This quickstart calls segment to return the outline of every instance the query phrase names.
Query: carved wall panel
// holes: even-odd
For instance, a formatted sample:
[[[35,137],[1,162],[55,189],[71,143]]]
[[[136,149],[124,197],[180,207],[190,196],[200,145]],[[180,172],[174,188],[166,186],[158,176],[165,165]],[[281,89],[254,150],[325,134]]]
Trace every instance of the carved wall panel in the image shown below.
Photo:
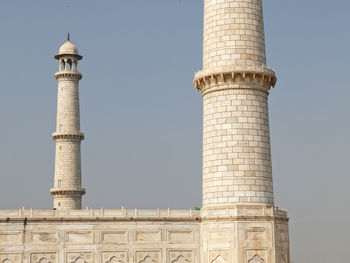
[[[217,250],[213,251],[210,251],[209,254],[209,263],[229,263],[230,258],[229,251],[227,250]]]
[[[168,231],[167,238],[168,236],[168,242],[173,243],[193,243],[194,241],[194,235],[193,231]]]
[[[128,243],[128,232],[126,231],[102,231],[101,234],[101,243],[106,244],[121,244]]]
[[[266,232],[265,228],[253,227],[255,228],[247,229],[246,230],[245,235],[245,239],[248,240],[266,240]]]
[[[22,254],[18,253],[0,253],[0,262],[3,263],[22,263]]]
[[[135,242],[144,243],[156,243],[161,242],[161,230],[156,230],[158,231],[135,231]]]
[[[288,226],[283,224],[276,224],[276,228],[275,233],[276,231],[276,236],[277,246],[280,247],[289,247],[289,239]]]
[[[277,263],[289,263],[289,250],[287,249],[283,249],[276,251],[276,253]]]
[[[102,257],[101,255],[102,261],[100,262],[105,263],[128,263],[128,252],[126,251],[110,251],[106,252],[102,252]]]
[[[94,242],[94,232],[92,231],[70,231],[66,232],[66,242],[69,244],[93,244]]]
[[[13,245],[21,245],[23,241],[23,232],[21,231],[1,231],[0,234],[0,244]]]
[[[267,251],[265,250],[247,250],[246,253],[246,262],[249,263],[266,263],[268,262],[267,255]]]
[[[94,263],[94,254],[91,252],[80,252],[82,253],[76,252],[68,252],[66,257],[67,257],[66,263]]]
[[[30,243],[37,244],[55,244],[59,242],[58,237],[58,232],[31,232],[30,235]]]
[[[194,262],[193,257],[193,251],[189,250],[170,250],[168,253],[168,263],[192,263]]]
[[[273,246],[273,238],[272,223],[261,222],[253,222],[249,223],[245,222],[238,223],[238,236],[239,240],[238,245],[244,248],[253,250],[257,248],[267,248]]]
[[[218,243],[229,242],[230,240],[230,232],[227,230],[220,231],[218,230],[212,231],[214,230],[210,230],[209,235],[209,242],[220,242]]]
[[[51,252],[53,253],[31,253],[30,256],[30,263],[58,263],[58,257],[56,252]]]
[[[161,252],[159,251],[137,251],[135,257],[136,261],[134,262],[139,263],[159,263],[162,261],[161,258]]]

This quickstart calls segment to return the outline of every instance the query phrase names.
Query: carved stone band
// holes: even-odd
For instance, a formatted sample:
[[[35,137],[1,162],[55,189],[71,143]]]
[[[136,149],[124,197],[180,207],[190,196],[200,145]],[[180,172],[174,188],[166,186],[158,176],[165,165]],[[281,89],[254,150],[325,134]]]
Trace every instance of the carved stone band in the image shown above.
[[[277,79],[275,73],[271,70],[267,72],[255,71],[235,71],[214,73],[206,75],[196,74],[197,78],[194,79],[194,85],[197,90],[201,90],[204,95],[211,92],[220,90],[235,89],[256,90],[264,92],[268,94],[270,88],[276,86]]]
[[[56,195],[63,196],[70,195],[68,196],[74,195],[78,196],[85,195],[86,192],[85,189],[51,189],[50,192],[52,195]]]
[[[53,140],[77,140],[79,141],[84,140],[84,134],[82,133],[63,134],[57,133],[53,133],[52,136]]]
[[[78,72],[71,70],[73,71],[61,71],[54,74],[56,75],[54,75],[57,80],[77,80],[77,81],[82,79],[82,74]]]

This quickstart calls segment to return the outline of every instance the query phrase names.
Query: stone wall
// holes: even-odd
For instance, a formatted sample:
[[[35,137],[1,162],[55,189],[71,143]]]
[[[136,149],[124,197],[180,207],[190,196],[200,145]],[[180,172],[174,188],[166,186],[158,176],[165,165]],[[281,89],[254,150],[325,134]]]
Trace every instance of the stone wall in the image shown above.
[[[0,263],[10,263],[120,263],[289,263],[288,219],[285,211],[279,210],[275,207],[261,206],[234,206],[227,209],[206,209],[202,211],[180,210],[58,210],[44,210],[40,211],[32,210],[0,211]]]
[[[226,66],[235,65],[255,65],[260,66],[266,64],[265,53],[264,26],[263,21],[262,0],[204,0],[204,25],[203,48],[203,70],[211,69],[216,70]]]
[[[110,263],[114,262],[123,263],[131,262],[140,263],[170,263],[199,262],[200,244],[200,225],[198,215],[195,211],[130,211],[122,210],[118,211],[104,210],[93,211],[89,210],[81,211],[71,210],[69,211],[7,211],[0,211],[0,263],[7,263]]]
[[[240,203],[264,203],[273,204],[273,193],[269,130],[268,109],[268,97],[266,93],[255,90],[226,89],[226,90],[209,93],[203,97],[203,206],[210,205]]]

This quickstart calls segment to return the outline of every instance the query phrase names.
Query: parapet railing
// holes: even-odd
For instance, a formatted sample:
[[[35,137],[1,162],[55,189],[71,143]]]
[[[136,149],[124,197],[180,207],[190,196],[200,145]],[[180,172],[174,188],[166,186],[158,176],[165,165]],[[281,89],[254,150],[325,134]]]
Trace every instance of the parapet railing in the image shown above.
[[[27,210],[23,208],[16,210],[0,210],[0,218],[4,219],[9,218],[76,218],[148,218],[152,219],[167,218],[198,218],[200,215],[200,211],[192,210],[170,210],[172,209],[162,210],[159,209],[155,210],[144,210],[134,209],[130,210],[123,208],[119,210],[96,209],[74,210],[63,209],[61,210],[37,210],[31,209]]]
[[[15,219],[53,219],[57,218],[76,219],[105,219],[128,220],[139,219],[160,220],[164,219],[177,220],[194,220],[222,218],[249,217],[280,217],[287,218],[287,210],[281,210],[275,206],[249,205],[238,205],[240,204],[227,207],[217,207],[205,208],[200,211],[191,209],[187,210],[173,210],[169,209],[165,210],[158,209],[154,210],[127,209],[123,208],[119,210],[97,209],[73,210],[64,209],[60,210],[35,210],[31,209],[27,210],[23,208],[16,210],[0,210],[0,220]]]

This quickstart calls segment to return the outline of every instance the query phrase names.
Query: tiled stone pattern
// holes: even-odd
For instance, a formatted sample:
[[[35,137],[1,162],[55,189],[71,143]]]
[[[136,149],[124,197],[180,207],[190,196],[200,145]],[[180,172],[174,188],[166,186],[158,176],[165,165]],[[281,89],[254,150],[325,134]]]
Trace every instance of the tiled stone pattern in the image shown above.
[[[250,65],[256,64],[256,66],[266,65],[263,16],[261,0],[204,0],[204,19],[203,54],[203,70],[211,69],[216,70],[226,66],[237,65],[235,66]]]
[[[57,117],[56,131],[53,135],[56,144],[54,186],[51,192],[54,196],[54,208],[59,209],[81,209],[82,205],[82,194],[86,190],[82,189],[81,174],[81,142],[83,135],[80,131],[79,93],[79,81],[82,75],[75,69],[70,69],[66,68],[62,69],[54,75],[58,82]],[[75,60],[72,56],[71,60]]]
[[[58,78],[58,88],[57,111],[57,115],[56,130],[57,132],[74,133],[80,131],[80,123],[79,100],[79,80],[73,78],[71,79],[64,78],[64,79]]]
[[[227,89],[229,90],[219,91],[209,93],[203,97],[203,206],[232,204],[233,203],[260,203],[273,204],[273,194],[271,164],[270,144],[268,110],[268,97],[264,92],[251,90]]]
[[[270,88],[264,81],[256,81],[255,74],[264,76],[265,72],[265,49],[262,0],[204,0],[203,72],[198,75],[207,74],[207,79],[212,79],[214,73],[232,71],[234,75],[240,70],[243,77],[221,78],[220,83],[204,79],[205,87],[201,88],[203,95],[203,207],[218,206],[222,207],[237,203],[266,204],[270,205],[274,204],[271,165],[270,140],[268,109],[268,92]],[[254,78],[249,79],[245,78],[244,69],[254,69]],[[263,72],[259,73],[260,68]]]

